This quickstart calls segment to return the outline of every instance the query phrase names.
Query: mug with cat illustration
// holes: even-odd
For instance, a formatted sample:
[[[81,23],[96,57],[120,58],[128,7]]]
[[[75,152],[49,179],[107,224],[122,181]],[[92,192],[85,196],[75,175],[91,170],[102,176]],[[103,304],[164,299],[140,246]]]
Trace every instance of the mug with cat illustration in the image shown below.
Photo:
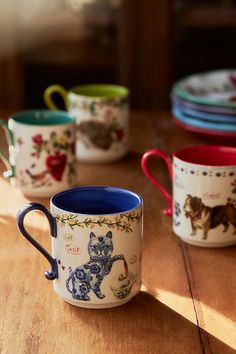
[[[98,309],[119,306],[128,301],[139,292],[141,285],[141,265],[143,212],[142,211],[143,202],[140,196],[128,190],[112,187],[80,187],[63,191],[54,195],[51,199],[51,212],[42,205],[37,203],[31,203],[24,206],[19,210],[17,217],[17,224],[23,236],[37,248],[49,262],[51,266],[51,270],[45,273],[46,278],[53,281],[55,292],[65,301],[75,306]],[[49,221],[52,244],[52,256],[36,241],[28,233],[24,225],[24,218],[31,210],[41,210]]]
[[[169,207],[163,211],[165,215],[173,217],[173,229],[176,235],[189,244],[205,247],[222,247],[236,244],[236,148],[232,147],[214,146],[190,146],[174,152],[172,162],[169,156],[164,152],[158,149],[153,149],[145,153],[142,158],[141,164],[145,175],[164,196]],[[152,156],[163,158],[167,166],[170,178],[173,184],[173,197],[167,192],[165,188],[154,175],[147,163]]]
[[[0,158],[5,164],[8,170],[3,175],[9,178],[14,186],[20,187],[23,193],[28,196],[35,197],[47,197],[61,190],[74,186],[76,182],[75,159],[75,118],[71,115],[63,111],[54,112],[50,110],[33,110],[31,111],[19,112],[11,116],[8,122],[0,119],[0,124],[5,130],[9,148],[9,158],[4,152],[0,150]]]
[[[87,84],[73,87],[67,91],[62,85],[53,85],[48,87],[44,93],[44,99],[47,106],[53,110],[59,109],[53,99],[54,94],[58,94],[63,98],[66,110],[67,110],[76,117],[77,132],[76,149],[76,155],[79,161],[98,163],[102,163],[114,161],[122,157],[127,153],[128,149],[129,121],[128,89],[122,86],[105,84]]]

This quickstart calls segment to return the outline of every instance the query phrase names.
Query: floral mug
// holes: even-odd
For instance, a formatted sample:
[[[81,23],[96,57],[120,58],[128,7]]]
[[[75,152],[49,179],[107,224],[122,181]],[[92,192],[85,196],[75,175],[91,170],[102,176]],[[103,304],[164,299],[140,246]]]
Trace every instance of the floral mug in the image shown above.
[[[51,199],[51,213],[43,205],[36,203],[27,204],[20,209],[17,216],[18,227],[25,238],[36,247],[49,262],[52,270],[45,272],[46,279],[53,280],[54,291],[65,301],[75,306],[98,309],[114,307],[124,304],[139,292],[141,285],[141,269],[143,201],[140,196],[130,191],[112,187],[94,186],[92,187],[80,187],[63,191],[54,195]],[[24,221],[25,216],[33,210],[39,210],[43,212],[49,221],[52,245],[52,256],[39,244],[35,241],[25,228]]]
[[[53,110],[59,109],[53,100],[53,95],[56,93],[62,96],[67,110],[76,117],[77,132],[76,147],[76,155],[78,160],[86,162],[98,163],[109,162],[119,159],[127,153],[128,149],[129,127],[129,112],[128,97],[129,93],[128,89],[122,86],[103,84],[91,84],[76,86],[67,91],[62,85],[53,85],[48,87],[44,93],[44,98],[46,105]]]
[[[54,112],[49,110],[35,110],[31,111],[19,112],[10,117],[8,124],[4,120],[0,120],[0,124],[5,130],[9,147],[9,157],[2,151],[0,151],[0,158],[5,164],[8,170],[4,172],[4,176],[9,178],[14,186],[19,187],[25,195],[33,197],[47,197],[61,190],[74,186],[76,182],[75,157],[75,120],[73,116],[63,111]]]

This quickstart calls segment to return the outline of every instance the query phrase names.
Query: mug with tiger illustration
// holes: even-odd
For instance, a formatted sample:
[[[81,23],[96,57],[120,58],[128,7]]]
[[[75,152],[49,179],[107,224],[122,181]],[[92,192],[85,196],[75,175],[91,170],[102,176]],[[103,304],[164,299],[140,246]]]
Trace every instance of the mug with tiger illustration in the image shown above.
[[[66,110],[67,110],[76,117],[76,153],[77,159],[84,162],[99,163],[106,163],[117,160],[125,155],[128,151],[129,129],[129,107],[128,100],[129,92],[127,88],[119,85],[101,84],[90,84],[86,85],[79,85],[67,90],[62,85],[52,85],[47,88],[44,93],[44,99],[47,106],[54,111],[58,109],[53,97],[57,94],[63,98]]]
[[[17,216],[17,222],[19,229],[25,238],[37,248],[49,262],[51,266],[51,270],[45,273],[46,278],[53,281],[54,290],[63,300],[75,306],[98,309],[114,307],[124,304],[140,291],[141,283],[141,263],[143,214],[142,210],[143,202],[140,196],[128,190],[112,187],[95,186],[91,187],[78,187],[55,194],[51,199],[51,212],[42,205],[37,203],[28,203],[20,209]],[[45,215],[49,222],[52,239],[52,256],[36,241],[28,233],[24,225],[24,218],[31,210],[41,210]]]
[[[19,112],[11,116],[8,122],[1,120],[0,124],[5,130],[9,147],[9,157],[2,151],[0,151],[0,158],[5,164],[8,170],[4,172],[4,176],[9,178],[14,186],[19,187],[25,195],[32,197],[47,197],[61,190],[74,186],[76,182],[75,157],[75,118],[71,115],[63,111],[54,112],[50,110],[33,110],[31,111]]]
[[[173,163],[169,156],[164,152],[158,149],[153,149],[145,153],[142,158],[141,165],[144,173],[157,189],[159,189],[166,199],[168,207],[164,212],[165,215],[172,216],[173,230],[182,240],[190,244],[205,247],[222,247],[236,244],[236,148],[232,147],[216,146],[190,146],[174,152],[173,157]],[[162,158],[165,162],[168,168],[169,174],[173,187],[173,196],[169,194],[165,188],[158,180],[153,173],[148,165],[148,160],[153,156]]]

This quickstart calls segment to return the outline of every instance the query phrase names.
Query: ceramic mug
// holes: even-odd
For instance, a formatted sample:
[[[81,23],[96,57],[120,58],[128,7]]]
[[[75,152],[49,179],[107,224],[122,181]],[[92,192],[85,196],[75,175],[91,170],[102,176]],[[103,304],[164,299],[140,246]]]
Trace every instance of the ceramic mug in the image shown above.
[[[44,93],[44,99],[47,106],[54,110],[59,109],[53,100],[53,95],[56,93],[62,96],[67,110],[76,117],[77,131],[76,156],[80,161],[96,163],[110,162],[118,159],[122,157],[127,153],[128,149],[129,122],[128,89],[122,86],[103,84],[91,84],[87,85],[76,86],[67,91],[62,85],[53,85],[48,87]]]
[[[141,259],[142,237],[142,198],[131,191],[112,187],[79,187],[61,192],[51,197],[51,213],[43,205],[36,203],[31,203],[22,207],[18,213],[17,218],[18,227],[25,238],[30,242],[44,255],[51,265],[51,270],[45,273],[47,279],[53,280],[54,290],[65,301],[76,306],[90,308],[106,308],[118,306],[128,301],[139,292],[141,284]],[[33,210],[40,210],[45,214],[49,222],[52,239],[52,256],[28,234],[24,225],[24,219],[27,213]]]
[[[8,122],[1,120],[0,125],[5,129],[9,147],[9,157],[7,157],[3,151],[0,151],[0,157],[9,170],[4,173],[4,176],[10,178],[12,184],[20,188],[25,195],[33,197],[47,197],[61,190],[74,186],[76,182],[75,159],[75,120],[73,116],[63,111],[54,112],[49,110],[33,110],[31,111],[19,112],[11,116]]]
[[[156,149],[150,150],[143,155],[141,163],[143,171],[149,180],[153,183],[156,188],[160,190],[166,199],[168,206],[164,213],[169,216],[173,216],[173,229],[176,235],[186,242],[195,245],[205,247],[221,247],[236,244],[236,148],[231,147],[213,146],[192,146],[173,152],[173,163],[169,156],[163,151]],[[148,165],[148,161],[152,156],[159,157],[164,160],[168,168],[170,178],[173,183],[173,196],[168,193],[153,174]]]

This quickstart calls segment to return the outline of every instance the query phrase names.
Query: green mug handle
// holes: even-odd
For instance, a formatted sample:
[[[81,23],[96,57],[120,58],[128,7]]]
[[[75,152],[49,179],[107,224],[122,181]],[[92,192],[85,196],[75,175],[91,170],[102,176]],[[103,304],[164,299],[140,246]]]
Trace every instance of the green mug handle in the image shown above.
[[[44,91],[44,95],[43,95],[45,103],[49,109],[54,110],[60,110],[60,109],[55,103],[53,99],[53,94],[57,93],[58,94],[62,97],[63,100],[65,105],[65,109],[68,110],[68,106],[67,91],[63,86],[58,84],[55,84],[50,86]]]
[[[11,163],[8,156],[4,153],[2,149],[0,149],[0,160],[4,163],[8,170],[3,173],[4,177],[10,178],[15,176],[14,166]],[[6,121],[1,119],[0,120],[0,125],[3,129],[5,132],[6,137],[9,149],[12,149],[14,145],[14,141],[12,132],[9,129]]]

